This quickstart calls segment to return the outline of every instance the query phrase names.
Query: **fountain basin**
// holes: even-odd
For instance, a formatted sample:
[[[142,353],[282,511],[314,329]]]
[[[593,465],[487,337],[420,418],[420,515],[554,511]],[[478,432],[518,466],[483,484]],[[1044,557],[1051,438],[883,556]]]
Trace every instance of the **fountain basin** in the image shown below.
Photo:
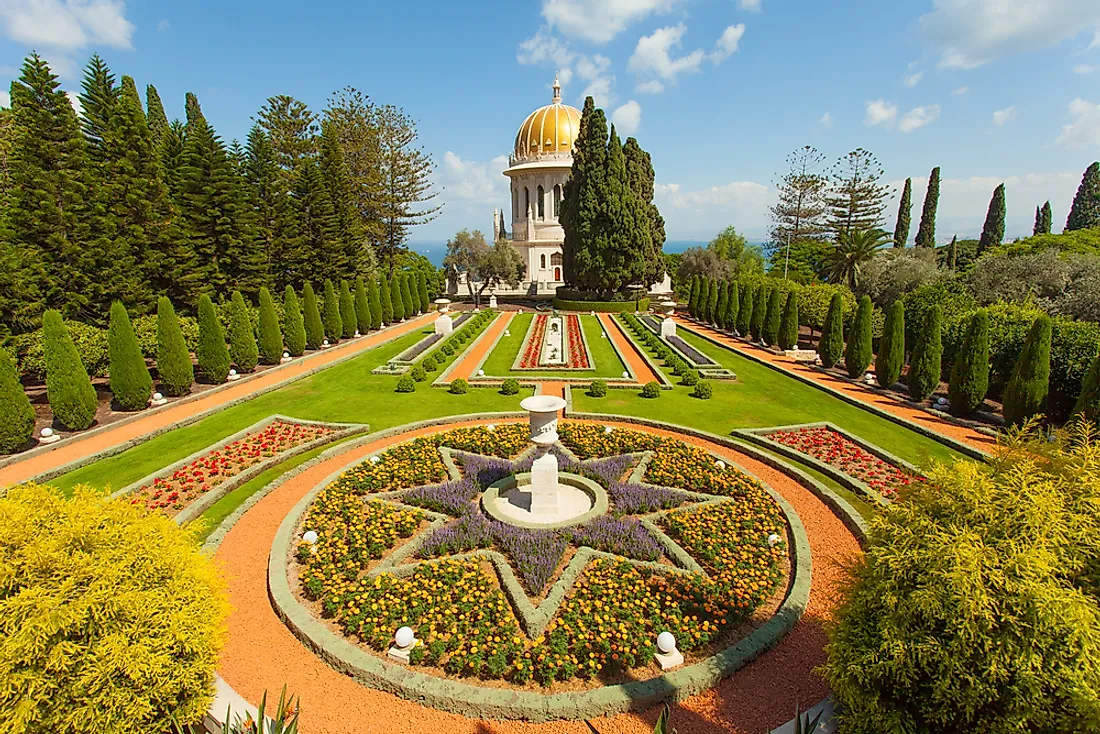
[[[483,494],[481,500],[482,509],[486,515],[496,520],[524,528],[550,529],[580,524],[607,512],[609,505],[607,493],[597,482],[582,476],[565,472],[559,472],[556,490],[557,498],[556,506],[552,512],[540,511],[537,502],[532,503],[531,473],[520,473],[506,477],[490,485]]]

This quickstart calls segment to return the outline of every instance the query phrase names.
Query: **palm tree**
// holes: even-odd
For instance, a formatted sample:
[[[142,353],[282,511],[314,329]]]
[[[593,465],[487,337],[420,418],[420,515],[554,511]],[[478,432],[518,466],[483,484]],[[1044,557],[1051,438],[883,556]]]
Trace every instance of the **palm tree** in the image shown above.
[[[872,260],[877,251],[891,241],[891,236],[881,229],[865,229],[839,233],[835,248],[829,252],[825,267],[825,273],[831,282],[847,282],[850,288],[855,289],[857,284],[859,274],[864,264]]]

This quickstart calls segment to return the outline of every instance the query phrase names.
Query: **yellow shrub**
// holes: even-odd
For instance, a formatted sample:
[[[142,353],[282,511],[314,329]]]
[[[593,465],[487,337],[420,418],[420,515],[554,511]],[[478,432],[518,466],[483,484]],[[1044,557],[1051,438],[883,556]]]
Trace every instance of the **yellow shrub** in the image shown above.
[[[154,515],[125,502],[111,502],[81,487],[70,501],[52,488],[29,485],[12,489],[0,501],[0,733],[17,732],[61,734],[150,732],[163,730],[169,714],[182,721],[196,721],[212,702],[214,672],[225,638],[228,607],[224,582],[211,561],[201,554],[195,536],[161,515]]]

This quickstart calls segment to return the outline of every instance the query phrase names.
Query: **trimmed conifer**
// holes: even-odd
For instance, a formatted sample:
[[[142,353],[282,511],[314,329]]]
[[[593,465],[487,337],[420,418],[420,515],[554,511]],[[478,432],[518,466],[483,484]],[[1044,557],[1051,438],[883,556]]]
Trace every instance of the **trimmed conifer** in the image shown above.
[[[774,346],[778,344],[779,334],[782,318],[782,312],[780,302],[780,293],[778,287],[771,289],[768,298],[765,314],[763,333],[763,339],[770,346]]]
[[[288,285],[284,292],[284,319],[286,352],[293,357],[297,357],[303,355],[306,345],[306,332],[299,299],[293,287]]]
[[[428,313],[430,309],[431,303],[430,297],[428,291],[426,274],[420,270],[416,275],[417,296],[419,300],[419,310],[423,313]]]
[[[996,187],[991,198],[985,222],[978,246],[978,252],[983,253],[988,249],[999,245],[1003,242],[1005,230],[1005,219],[1006,213],[1005,190],[1003,182]]]
[[[1005,419],[1009,424],[1018,426],[1043,410],[1049,389],[1051,340],[1052,340],[1052,320],[1044,313],[1036,319],[1030,331],[1004,391],[1003,414]]]
[[[957,354],[951,371],[948,393],[951,412],[960,415],[966,415],[974,412],[983,402],[988,389],[989,371],[989,324],[988,313],[983,309],[978,309],[971,318],[964,340]]]
[[[325,331],[315,293],[311,284],[307,281],[303,288],[304,325],[306,337],[306,343],[309,349],[315,350],[321,348],[325,335]]]
[[[942,352],[942,308],[938,305],[933,305],[926,313],[923,327],[919,333],[913,351],[907,381],[910,397],[917,402],[927,400],[934,392],[940,384]]]
[[[141,410],[148,406],[152,385],[152,380],[125,308],[118,300],[112,304],[110,311],[108,334],[109,368],[109,384],[114,399],[120,408],[127,411]]]
[[[893,239],[893,246],[896,248],[904,248],[907,243],[910,228],[911,218],[911,194],[912,182],[910,177],[905,180],[902,194],[899,203],[899,207]]]
[[[1082,180],[1076,193],[1066,223],[1065,230],[1070,231],[1088,228],[1100,227],[1100,162],[1093,162],[1086,170],[1083,175]]]
[[[863,375],[867,370],[873,357],[872,348],[872,327],[873,307],[869,296],[865,295],[859,301],[856,316],[853,322],[845,353],[845,365],[850,377],[857,378]]]
[[[365,333],[371,329],[371,316],[367,291],[362,277],[357,277],[356,280],[354,296],[354,303],[357,327],[361,333]]]
[[[750,283],[745,283],[740,286],[739,305],[739,309],[736,324],[736,328],[739,336],[744,337],[749,336],[754,300],[753,288]]]
[[[283,351],[283,338],[273,300],[270,293],[266,287],[261,287],[259,291],[258,343],[260,360],[262,364],[272,365],[280,363]]]
[[[93,423],[97,408],[97,394],[59,312],[51,309],[45,312],[43,318],[42,343],[46,372],[47,397],[55,419],[67,429],[76,431],[85,429]]]
[[[1100,425],[1100,353],[1098,353],[1085,376],[1079,396],[1072,413],[1077,418],[1087,420]]]
[[[900,378],[901,372],[904,365],[905,345],[904,307],[903,302],[899,298],[887,312],[882,336],[880,340],[878,353],[875,359],[875,367],[876,379],[881,387],[890,389]]]
[[[387,326],[395,322],[390,285],[390,281],[383,276],[379,282],[380,310],[381,322]]]
[[[417,315],[418,308],[415,300],[412,295],[412,274],[403,274],[400,280],[402,297],[405,309],[405,314],[406,318],[411,318]]]
[[[709,281],[708,300],[706,310],[706,321],[711,324],[715,323],[717,319],[720,282],[713,279]]]
[[[700,283],[700,279],[698,275],[691,277],[688,300],[688,312],[693,318],[697,318],[698,302]]]
[[[706,278],[701,278],[698,302],[698,312],[697,319],[705,323],[709,323],[710,285],[710,280]]]
[[[829,308],[822,326],[822,332],[818,345],[818,354],[823,366],[827,368],[833,367],[840,359],[844,350],[843,327],[843,299],[841,293],[834,293],[830,301]]]
[[[931,171],[924,201],[921,219],[915,241],[915,247],[935,247],[936,216],[938,204],[940,177],[940,168],[937,166]]]
[[[378,280],[374,278],[370,278],[368,282],[367,298],[370,315],[369,319],[370,329],[375,330],[381,329],[382,324],[382,314]]]
[[[1049,201],[1046,201],[1040,211],[1040,229],[1039,234],[1051,234],[1052,224],[1052,209]]]
[[[340,301],[331,280],[326,280],[324,284],[323,322],[325,335],[331,344],[337,343],[343,335],[343,325],[341,316]]]
[[[249,315],[248,307],[239,291],[234,291],[231,298],[229,333],[229,349],[232,362],[240,373],[249,373],[254,370],[258,362],[259,354],[254,331]]]
[[[740,309],[739,286],[734,280],[728,283],[727,309],[725,322],[727,331],[735,331],[737,325],[737,321]]]
[[[339,310],[342,326],[342,335],[345,339],[354,337],[358,328],[358,320],[354,300],[349,286],[346,280],[342,280],[340,285],[339,302]]]
[[[403,321],[406,315],[399,274],[395,273],[391,277],[389,285],[390,297],[393,314],[393,321],[398,322]]]
[[[198,303],[199,344],[196,353],[197,366],[204,377],[211,382],[217,384],[225,382],[231,363],[230,355],[226,343],[224,330],[218,318],[209,295],[203,294]]]
[[[767,304],[770,296],[768,288],[762,283],[756,290],[755,295],[751,320],[750,325],[751,338],[755,341],[761,340],[766,316]]]
[[[15,363],[6,349],[0,348],[0,454],[8,454],[17,452],[25,446],[32,436],[35,422],[35,413],[28,396],[22,386]]]
[[[726,321],[729,293],[729,282],[718,281],[718,290],[717,307],[713,317],[714,322],[718,328],[723,329],[727,328]]]
[[[194,377],[194,370],[188,348],[181,329],[178,317],[170,300],[165,295],[158,298],[157,319],[157,350],[156,367],[161,391],[167,395],[180,396],[190,392]]]
[[[783,350],[790,350],[796,348],[798,342],[799,328],[798,293],[793,288],[788,294],[783,311],[778,343]]]

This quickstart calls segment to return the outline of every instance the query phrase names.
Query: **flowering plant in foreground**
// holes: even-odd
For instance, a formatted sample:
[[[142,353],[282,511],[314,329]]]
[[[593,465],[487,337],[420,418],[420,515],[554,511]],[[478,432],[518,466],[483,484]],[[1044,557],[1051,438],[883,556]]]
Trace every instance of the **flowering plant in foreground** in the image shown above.
[[[546,314],[539,314],[535,316],[533,327],[530,332],[530,336],[524,348],[520,367],[526,369],[539,367],[544,338],[545,329],[548,318]]]
[[[769,432],[766,437],[830,465],[862,482],[885,498],[891,499],[895,497],[899,489],[917,481],[923,481],[923,477],[907,472],[867,451],[838,432],[822,426],[785,431]]]
[[[580,319],[577,314],[567,314],[565,317],[569,356],[568,367],[576,369],[588,369],[590,365],[589,356],[583,338]]]
[[[208,453],[168,476],[156,479],[150,484],[141,487],[130,496],[131,504],[142,504],[151,509],[164,511],[170,515],[175,515],[206,493],[258,463],[283,452],[333,433],[334,429],[318,425],[307,425],[282,421],[276,421],[260,431],[245,436],[219,449]]]

